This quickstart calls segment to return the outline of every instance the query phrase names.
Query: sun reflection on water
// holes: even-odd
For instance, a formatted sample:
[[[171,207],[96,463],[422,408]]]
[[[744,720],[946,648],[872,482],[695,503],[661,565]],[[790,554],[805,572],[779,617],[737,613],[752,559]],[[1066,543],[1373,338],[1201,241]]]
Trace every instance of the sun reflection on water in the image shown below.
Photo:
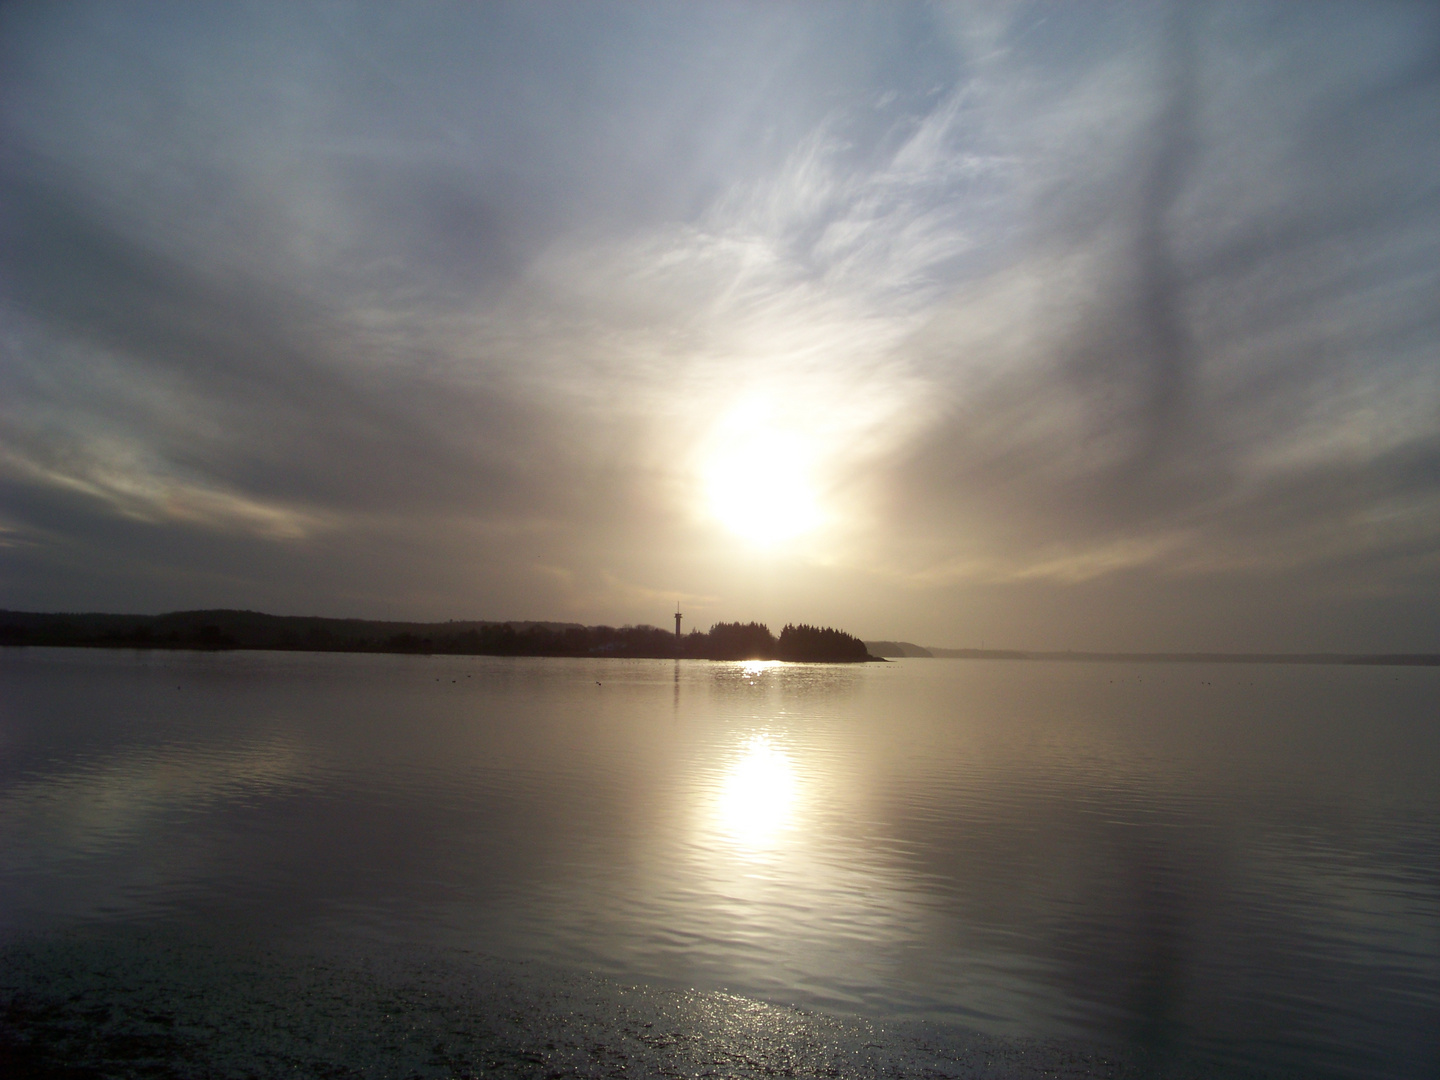
[[[736,845],[747,851],[758,852],[774,847],[781,835],[790,825],[797,787],[794,769],[788,756],[763,734],[747,739],[737,760],[732,763],[721,782],[719,801],[719,824],[721,832]]]

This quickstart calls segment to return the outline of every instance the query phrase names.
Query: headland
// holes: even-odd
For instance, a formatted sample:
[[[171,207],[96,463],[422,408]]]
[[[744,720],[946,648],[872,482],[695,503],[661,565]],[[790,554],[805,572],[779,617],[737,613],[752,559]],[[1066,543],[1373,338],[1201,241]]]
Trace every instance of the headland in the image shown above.
[[[274,615],[244,610],[216,609],[145,615],[97,613],[39,613],[0,611],[0,645],[203,650],[260,650],[568,657],[669,658],[845,663],[875,661],[860,639],[840,629],[788,623],[777,637],[762,623],[717,623],[706,632],[693,631],[684,637],[655,626],[587,626],[577,623],[532,621],[453,621],[430,623]]]

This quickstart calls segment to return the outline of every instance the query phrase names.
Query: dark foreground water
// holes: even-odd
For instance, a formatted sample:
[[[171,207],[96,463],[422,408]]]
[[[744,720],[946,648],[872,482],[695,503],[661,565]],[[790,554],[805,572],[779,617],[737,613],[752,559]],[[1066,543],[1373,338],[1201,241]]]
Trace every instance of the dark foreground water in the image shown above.
[[[939,662],[844,666],[279,654],[188,654],[6,649],[0,661],[0,1073],[73,1065],[90,1075],[203,1076],[692,1075],[1151,1075],[1440,1076],[1440,669]]]

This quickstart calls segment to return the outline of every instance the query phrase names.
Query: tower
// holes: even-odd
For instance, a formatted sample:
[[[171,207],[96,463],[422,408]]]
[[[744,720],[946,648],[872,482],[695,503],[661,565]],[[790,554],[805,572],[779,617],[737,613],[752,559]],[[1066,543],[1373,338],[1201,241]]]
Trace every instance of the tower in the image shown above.
[[[674,617],[675,619],[675,637],[676,635],[677,645],[681,639],[681,622],[682,616],[677,602],[677,609]]]

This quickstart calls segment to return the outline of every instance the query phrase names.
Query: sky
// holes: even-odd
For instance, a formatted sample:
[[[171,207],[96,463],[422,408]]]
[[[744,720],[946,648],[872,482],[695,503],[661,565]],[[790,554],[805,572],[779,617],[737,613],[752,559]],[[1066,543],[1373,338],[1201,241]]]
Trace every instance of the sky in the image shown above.
[[[731,619],[834,624],[860,635],[951,647],[1440,651],[1440,8],[1422,3],[559,4],[151,4],[124,1],[0,6],[0,608],[144,612],[219,607],[371,618],[535,619],[668,625],[678,602],[690,627]]]

